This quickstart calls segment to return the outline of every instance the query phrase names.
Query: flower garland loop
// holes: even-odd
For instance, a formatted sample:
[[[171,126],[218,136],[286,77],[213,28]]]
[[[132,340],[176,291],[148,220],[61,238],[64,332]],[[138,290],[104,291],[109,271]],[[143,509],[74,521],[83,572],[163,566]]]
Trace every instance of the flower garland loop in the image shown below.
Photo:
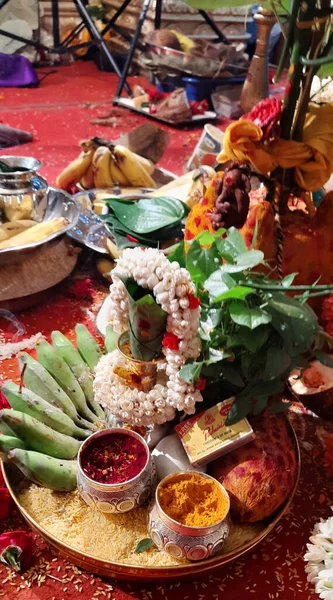
[[[200,341],[197,333],[200,319],[200,302],[195,295],[195,289],[188,271],[175,262],[170,263],[161,251],[154,249],[133,248],[124,250],[122,257],[118,259],[109,296],[110,306],[108,320],[118,334],[124,333],[128,328],[129,315],[127,293],[124,285],[117,274],[133,278],[139,286],[152,291],[157,302],[168,315],[165,335],[162,342],[165,359],[159,372],[157,382],[153,388],[147,393],[127,387],[113,371],[114,365],[123,366],[123,359],[117,350],[103,357],[97,365],[94,387],[97,401],[120,419],[130,424],[143,425],[160,424],[173,419],[177,410],[190,414],[194,414],[196,402],[203,401],[198,387],[180,378],[179,371],[188,358],[196,359],[200,353]]]

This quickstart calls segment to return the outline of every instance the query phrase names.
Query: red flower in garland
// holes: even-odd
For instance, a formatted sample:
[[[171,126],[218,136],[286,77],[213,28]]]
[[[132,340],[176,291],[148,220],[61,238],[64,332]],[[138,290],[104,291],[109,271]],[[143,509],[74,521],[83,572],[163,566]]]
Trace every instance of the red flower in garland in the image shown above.
[[[202,115],[206,112],[209,111],[209,106],[207,100],[203,99],[205,100],[199,101],[191,101],[189,102],[192,115]]]
[[[269,139],[273,137],[277,137],[279,133],[278,123],[281,117],[282,107],[282,101],[275,98],[266,98],[255,105],[251,111],[243,116],[242,119],[247,119],[262,129],[263,133],[263,139]]]
[[[171,350],[178,350],[180,341],[178,337],[174,334],[170,333],[166,333],[162,341],[162,346]]]
[[[197,390],[201,391],[205,389],[206,384],[206,380],[204,378],[200,377],[196,380],[196,381],[194,386],[196,390]]]
[[[190,293],[187,295],[189,302],[189,308],[191,309],[195,309],[199,307],[201,303],[200,301],[194,294]]]

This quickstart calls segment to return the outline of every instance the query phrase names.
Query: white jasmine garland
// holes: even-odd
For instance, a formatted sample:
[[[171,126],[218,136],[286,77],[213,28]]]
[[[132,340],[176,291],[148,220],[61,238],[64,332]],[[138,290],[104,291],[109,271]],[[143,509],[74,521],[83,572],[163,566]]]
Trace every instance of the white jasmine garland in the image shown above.
[[[326,520],[322,520],[315,525],[312,536],[310,538],[311,543],[307,544],[307,552],[304,558],[308,563],[305,569],[308,580],[314,584],[316,592],[322,600],[333,600],[333,516]]]
[[[117,350],[101,359],[97,365],[94,385],[96,400],[103,406],[123,421],[137,425],[160,424],[173,419],[177,410],[190,414],[194,414],[196,402],[202,401],[201,393],[194,386],[180,378],[179,371],[189,358],[196,359],[200,353],[200,341],[197,333],[200,319],[200,307],[190,308],[190,297],[196,293],[188,271],[175,262],[170,263],[160,250],[135,248],[124,250],[122,257],[118,259],[115,273],[134,279],[138,285],[152,291],[157,302],[167,314],[166,332],[172,334],[179,339],[178,349],[163,348],[165,360],[161,368],[165,371],[164,376],[160,373],[159,379],[151,391],[147,393],[127,387],[113,371],[115,366],[121,366],[123,359]],[[110,306],[108,320],[118,334],[124,333],[129,327],[128,299],[125,287],[121,280],[113,274],[113,282],[110,288]]]

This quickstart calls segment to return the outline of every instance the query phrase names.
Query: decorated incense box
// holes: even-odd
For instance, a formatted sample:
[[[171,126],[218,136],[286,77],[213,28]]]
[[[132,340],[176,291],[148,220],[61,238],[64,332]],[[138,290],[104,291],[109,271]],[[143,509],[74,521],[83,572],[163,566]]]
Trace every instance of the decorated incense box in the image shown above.
[[[233,402],[234,398],[230,398],[209,409],[179,424],[175,428],[192,465],[197,466],[207,463],[224,454],[252,440],[256,436],[246,417],[235,424],[226,426],[225,422],[229,411]]]

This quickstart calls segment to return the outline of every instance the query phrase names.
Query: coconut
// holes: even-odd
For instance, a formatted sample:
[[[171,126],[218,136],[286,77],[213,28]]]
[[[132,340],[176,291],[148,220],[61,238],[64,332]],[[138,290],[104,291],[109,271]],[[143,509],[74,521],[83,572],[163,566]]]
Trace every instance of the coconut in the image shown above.
[[[293,371],[289,379],[290,388],[295,397],[304,404],[304,406],[323,419],[333,420],[333,368],[328,367],[317,361],[313,361],[308,369],[302,371],[298,369]]]
[[[210,471],[224,486],[229,493],[231,506],[231,515],[243,522],[253,522],[260,521],[270,516],[283,504],[290,494],[295,483],[297,468],[295,446],[285,417],[281,415],[266,413],[250,420],[256,435],[255,440],[241,447],[218,459],[212,463]]]

